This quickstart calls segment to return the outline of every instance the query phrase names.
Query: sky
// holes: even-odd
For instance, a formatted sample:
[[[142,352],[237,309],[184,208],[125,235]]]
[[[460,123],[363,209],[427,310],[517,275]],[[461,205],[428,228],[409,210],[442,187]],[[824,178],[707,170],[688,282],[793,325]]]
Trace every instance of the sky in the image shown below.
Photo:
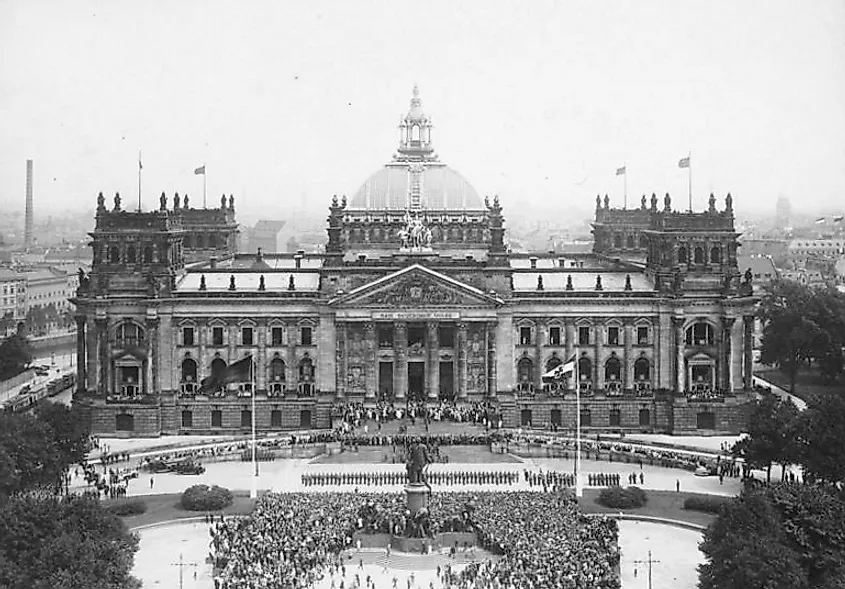
[[[407,111],[413,85],[418,83],[424,110],[434,121],[433,141],[440,158],[467,178],[481,195],[499,194],[506,211],[590,209],[597,193],[610,194],[613,206],[622,206],[626,179],[629,204],[638,204],[641,193],[671,194],[677,207],[686,208],[689,176],[677,161],[691,153],[694,208],[706,208],[708,192],[732,193],[738,211],[773,212],[777,196],[789,197],[794,210],[842,211],[845,207],[845,0],[737,0],[525,1],[213,0],[0,0],[0,212],[24,208],[26,159],[34,159],[36,215],[94,207],[97,193],[121,194],[125,206],[137,207],[139,150],[142,158],[142,207],[157,208],[160,192],[189,194],[194,207],[202,203],[203,179],[193,169],[205,163],[209,205],[218,203],[221,192],[235,195],[237,211],[248,217],[284,218],[298,208],[324,213],[333,194],[351,194],[396,151],[399,117]],[[614,174],[624,164],[627,176]]]

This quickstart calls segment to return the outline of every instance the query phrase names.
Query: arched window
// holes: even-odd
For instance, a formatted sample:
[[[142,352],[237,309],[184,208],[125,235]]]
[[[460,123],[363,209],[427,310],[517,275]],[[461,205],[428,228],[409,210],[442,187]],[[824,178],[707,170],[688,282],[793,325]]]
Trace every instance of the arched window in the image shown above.
[[[313,362],[310,357],[306,355],[299,363],[299,378],[300,382],[312,382],[314,373]]]
[[[619,249],[622,247],[622,239],[621,235],[617,234],[614,237],[613,244],[614,242],[614,248]]]
[[[183,239],[183,247],[187,249],[191,249],[193,246],[193,239],[192,235],[188,234]]]
[[[270,378],[271,382],[285,382],[285,364],[283,360],[279,357],[275,357],[270,364]]]
[[[721,263],[721,252],[718,247],[714,247],[711,249],[710,262],[713,264],[717,264]]]
[[[208,235],[208,248],[211,249],[216,249],[217,247],[217,236],[213,233]]]
[[[585,357],[581,357],[578,361],[578,365],[579,381],[591,381],[593,369],[592,368],[592,362],[589,358]]]
[[[126,263],[133,264],[137,262],[136,255],[136,250],[134,246],[128,245],[126,252]]]
[[[197,379],[197,362],[191,358],[186,358],[182,361],[181,368],[181,378],[182,382],[195,383]]]
[[[634,238],[631,234],[627,238],[627,247],[631,249],[635,248],[635,243]]]
[[[705,262],[705,258],[704,249],[700,246],[695,248],[694,253],[694,260],[695,264],[702,264]]]
[[[146,246],[143,251],[143,263],[149,264],[153,262],[153,248],[150,246]]]
[[[714,328],[708,323],[701,321],[690,326],[686,332],[686,345],[706,346],[714,345]]]
[[[648,381],[651,379],[650,373],[650,361],[646,358],[640,358],[635,361],[634,366],[634,378],[635,382]]]
[[[546,362],[546,372],[549,372],[558,366],[562,364],[562,360],[556,355],[554,355]]]
[[[143,334],[141,329],[136,323],[126,322],[118,325],[116,332],[116,347],[122,348],[140,347]]]
[[[688,255],[687,250],[685,247],[681,246],[678,250],[678,263],[684,264],[688,263]]]
[[[117,264],[120,260],[119,253],[119,249],[116,245],[109,246],[109,263],[113,264]]]
[[[211,363],[210,367],[211,371],[211,375],[213,379],[217,382],[221,381],[227,365],[225,361],[221,358],[215,358]]]
[[[199,249],[204,249],[205,245],[205,241],[204,236],[203,234],[199,234],[197,235],[196,236],[196,248]]]
[[[643,234],[639,236],[639,247],[643,249],[647,248],[647,239],[646,235]]]
[[[612,356],[605,362],[605,378],[606,382],[619,382],[621,379],[621,363],[618,358]]]
[[[533,380],[533,363],[531,359],[527,357],[524,357],[519,360],[517,367],[518,383],[520,386],[530,384]]]
[[[411,129],[411,140],[414,141],[419,141],[420,139],[420,127],[417,125],[413,125]]]

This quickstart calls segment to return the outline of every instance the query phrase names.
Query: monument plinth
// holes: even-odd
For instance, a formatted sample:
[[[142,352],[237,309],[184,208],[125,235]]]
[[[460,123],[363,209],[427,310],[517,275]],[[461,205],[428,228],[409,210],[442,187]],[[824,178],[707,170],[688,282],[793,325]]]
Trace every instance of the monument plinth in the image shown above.
[[[408,483],[405,487],[407,507],[410,512],[412,517],[416,516],[421,509],[428,509],[430,492],[427,486],[422,483]]]

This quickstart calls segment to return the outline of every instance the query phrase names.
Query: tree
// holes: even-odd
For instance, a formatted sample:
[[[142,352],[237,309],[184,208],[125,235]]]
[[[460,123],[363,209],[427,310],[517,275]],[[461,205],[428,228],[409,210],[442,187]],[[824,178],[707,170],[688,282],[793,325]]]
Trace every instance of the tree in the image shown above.
[[[798,431],[799,459],[807,475],[816,480],[834,483],[845,482],[845,394],[830,394],[814,399],[802,414]]]
[[[726,507],[705,532],[701,549],[707,560],[700,567],[699,589],[784,589],[788,588],[841,589],[845,573],[845,529],[842,524],[845,513],[845,494],[832,486],[801,484],[778,484],[759,489],[748,489]]]
[[[748,436],[735,444],[733,450],[734,455],[743,458],[747,464],[753,468],[765,468],[767,472],[767,481],[771,482],[771,468],[773,463],[781,464],[782,468],[782,481],[785,477],[785,470],[787,465],[798,461],[798,445],[796,439],[799,411],[791,400],[783,400],[773,395],[765,395],[756,405],[749,416],[748,427]]]
[[[141,583],[130,575],[134,555],[138,548],[138,540],[118,517],[106,511],[96,499],[74,496],[61,497],[26,495],[13,498],[0,511],[0,586],[14,589],[138,589]]]
[[[31,361],[33,357],[30,345],[26,338],[18,334],[14,334],[4,339],[0,345],[0,380],[11,378],[23,372]]]
[[[37,418],[48,425],[53,431],[53,437],[58,449],[61,453],[63,462],[68,465],[83,462],[89,449],[90,431],[90,423],[77,404],[69,408],[63,404],[46,401],[39,404],[36,411]]]
[[[8,458],[6,468],[14,474],[9,480],[0,480],[0,490],[6,495],[33,489],[56,488],[60,483],[68,465],[59,451],[52,429],[45,423],[27,414],[1,414],[0,419],[0,458],[5,454]],[[1,459],[0,468],[3,468]]]

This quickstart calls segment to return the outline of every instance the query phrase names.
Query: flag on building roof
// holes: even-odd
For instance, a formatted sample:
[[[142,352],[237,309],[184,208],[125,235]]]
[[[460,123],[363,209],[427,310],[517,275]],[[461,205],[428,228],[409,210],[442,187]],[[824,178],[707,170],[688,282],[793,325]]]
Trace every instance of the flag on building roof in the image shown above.
[[[837,215],[833,217],[833,222],[835,223],[839,223],[843,221],[843,218],[845,218],[845,216],[841,215]]]
[[[821,224],[825,222],[826,220],[825,216],[820,218],[816,219],[814,222],[817,224]]]
[[[624,166],[620,168],[617,168],[616,173],[617,176],[626,174],[626,166]]]
[[[200,167],[199,167],[194,170],[194,173],[197,175],[205,175],[205,165],[204,165]]]
[[[689,168],[690,166],[690,157],[686,157],[679,160],[679,168]]]

